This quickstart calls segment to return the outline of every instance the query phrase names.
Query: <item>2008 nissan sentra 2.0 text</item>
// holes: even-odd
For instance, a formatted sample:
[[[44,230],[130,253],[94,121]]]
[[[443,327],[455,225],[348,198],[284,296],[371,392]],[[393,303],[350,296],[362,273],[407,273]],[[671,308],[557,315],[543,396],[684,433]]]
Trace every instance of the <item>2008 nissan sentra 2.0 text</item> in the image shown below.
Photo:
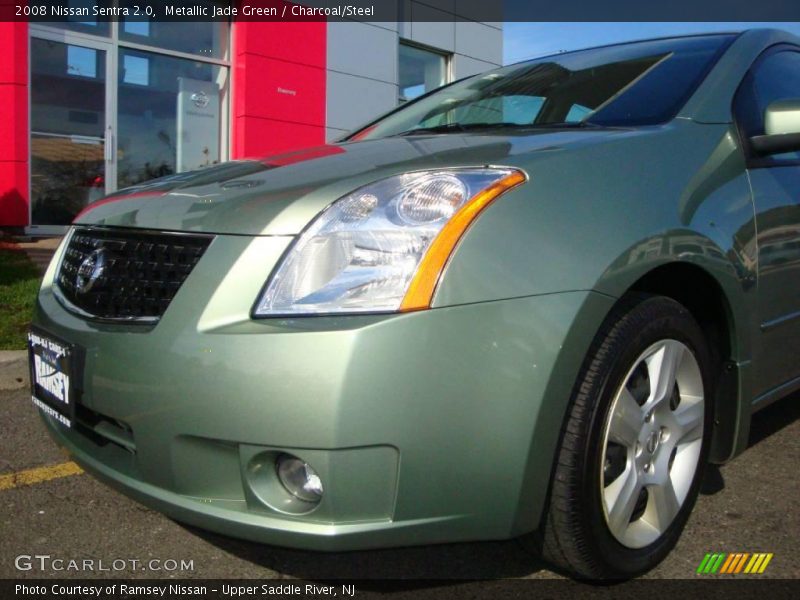
[[[751,414],[800,386],[800,40],[776,30],[754,30],[622,44],[523,62],[459,81],[404,105],[334,144],[261,159],[235,161],[146,183],[91,204],[74,222],[45,275],[32,326],[33,394],[51,434],[84,468],[141,502],[185,523],[257,542],[322,551],[520,537],[527,547],[580,578],[627,578],[647,572],[673,549],[690,514],[706,464],[727,462],[745,448]],[[66,401],[53,396],[50,376],[71,381]]]

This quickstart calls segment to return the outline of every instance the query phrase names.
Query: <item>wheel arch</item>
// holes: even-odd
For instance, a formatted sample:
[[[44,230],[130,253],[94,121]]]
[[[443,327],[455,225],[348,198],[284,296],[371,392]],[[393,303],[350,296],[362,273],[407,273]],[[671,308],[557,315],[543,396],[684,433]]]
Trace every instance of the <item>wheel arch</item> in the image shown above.
[[[522,486],[512,535],[540,529],[544,507],[533,499],[548,498],[555,466],[555,454],[563,432],[563,427],[576,381],[583,367],[594,338],[614,309],[631,294],[647,293],[669,297],[686,306],[705,332],[723,349],[719,354],[720,377],[715,400],[715,427],[709,457],[710,462],[722,463],[736,455],[746,441],[749,428],[749,402],[742,402],[746,385],[741,382],[748,374],[739,368],[749,363],[749,340],[747,328],[745,303],[731,296],[744,284],[728,271],[719,274],[692,262],[673,260],[650,266],[649,270],[641,270],[614,292],[595,292],[590,294],[565,339],[554,371],[561,375],[550,380],[546,395],[544,425],[533,432],[532,438],[538,442],[531,447],[526,475]],[[691,294],[692,290],[703,290],[700,294]],[[556,421],[558,434],[552,430]]]
[[[720,463],[730,459],[737,452],[743,427],[748,430],[749,416],[742,411],[742,387],[740,380],[739,363],[743,355],[748,356],[746,327],[737,317],[734,306],[722,282],[710,271],[694,263],[677,261],[660,265],[650,270],[630,285],[623,295],[634,293],[645,293],[669,297],[686,307],[700,326],[708,343],[717,376],[714,401],[715,415],[710,458],[711,462]]]
[[[738,355],[739,343],[737,337],[737,328],[731,304],[721,284],[710,272],[695,264],[686,262],[671,262],[653,268],[634,282],[624,293],[647,293],[669,297],[686,307],[701,326],[709,343],[717,352],[719,360],[729,360]]]

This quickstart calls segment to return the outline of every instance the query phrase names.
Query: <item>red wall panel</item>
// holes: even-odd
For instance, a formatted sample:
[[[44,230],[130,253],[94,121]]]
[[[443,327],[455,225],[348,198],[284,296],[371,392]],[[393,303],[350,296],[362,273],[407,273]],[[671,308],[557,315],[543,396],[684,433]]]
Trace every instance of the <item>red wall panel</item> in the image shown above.
[[[256,24],[242,21],[236,25],[237,43],[236,52],[242,54],[255,54],[301,64],[325,68],[326,64],[326,24],[317,22],[295,22],[291,23],[275,22],[261,22]],[[242,27],[243,23],[248,26]]]
[[[1,161],[0,166],[0,226],[26,226],[29,220],[28,169],[28,162]]]
[[[316,126],[256,117],[246,117],[246,121],[243,125],[248,134],[243,136],[241,145],[239,149],[239,157],[263,157],[304,147],[318,145],[324,140],[325,130],[324,126]]]
[[[3,108],[0,124],[0,198],[0,226],[23,226],[28,224],[28,204],[29,200],[28,175],[28,36],[27,22],[0,22],[0,104]]]
[[[0,121],[0,161],[17,161],[28,162],[28,132],[27,113],[28,91],[26,85],[0,83],[0,107],[9,107],[13,107],[15,118],[6,118],[7,112],[3,108],[3,116]]]
[[[231,157],[263,156],[311,145],[323,144],[325,139],[326,83],[326,40],[327,24],[322,22],[285,23],[275,22],[237,21],[233,23],[234,33],[232,88],[232,132]]]
[[[241,78],[236,84],[236,94],[242,94],[246,101],[236,104],[237,112],[236,116],[253,116],[306,124],[324,126],[325,116],[324,92],[325,86],[325,71],[317,67],[311,67],[263,57],[258,55],[245,55],[246,66],[237,65],[236,72],[240,72]]]
[[[0,84],[14,83],[26,86],[28,77],[27,68],[27,23],[0,22]]]

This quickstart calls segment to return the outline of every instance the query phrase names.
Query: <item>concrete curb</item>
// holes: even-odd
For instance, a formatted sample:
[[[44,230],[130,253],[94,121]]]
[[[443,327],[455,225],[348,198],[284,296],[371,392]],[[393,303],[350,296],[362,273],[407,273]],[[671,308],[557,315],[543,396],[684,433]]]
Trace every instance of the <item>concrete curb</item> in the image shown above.
[[[28,358],[27,349],[17,351],[0,351],[0,390],[11,390],[24,388],[29,385]]]

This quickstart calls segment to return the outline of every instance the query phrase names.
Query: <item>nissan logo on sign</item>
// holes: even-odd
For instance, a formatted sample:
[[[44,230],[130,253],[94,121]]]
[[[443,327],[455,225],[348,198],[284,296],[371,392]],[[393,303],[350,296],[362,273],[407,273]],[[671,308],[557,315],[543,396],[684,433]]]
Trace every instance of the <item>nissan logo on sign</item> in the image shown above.
[[[204,108],[208,106],[209,102],[209,98],[207,94],[202,91],[192,93],[191,100],[196,107],[200,108]]]

